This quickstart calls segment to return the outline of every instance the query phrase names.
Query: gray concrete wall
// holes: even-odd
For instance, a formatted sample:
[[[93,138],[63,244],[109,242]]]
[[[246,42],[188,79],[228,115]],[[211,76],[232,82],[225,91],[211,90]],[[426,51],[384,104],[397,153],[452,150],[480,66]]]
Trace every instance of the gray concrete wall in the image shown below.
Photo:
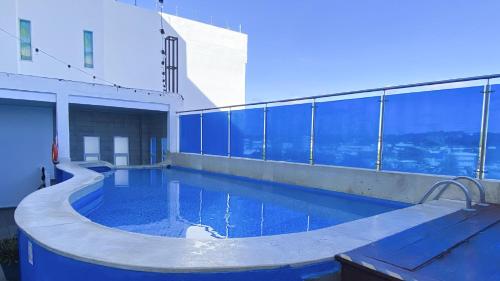
[[[172,165],[177,166],[250,178],[331,190],[411,203],[417,203],[435,182],[448,177],[441,176],[384,171],[380,172],[372,170],[341,167],[302,164],[246,159],[177,153],[171,154]],[[500,181],[489,181],[482,181],[487,190],[487,202],[500,203]],[[464,199],[463,194],[450,187],[443,197],[453,199]],[[474,199],[480,198],[474,187]]]
[[[149,164],[150,154],[150,137],[157,137],[157,154],[161,154],[160,138],[167,136],[167,114],[163,112],[117,109],[102,107],[70,106],[70,139],[71,159],[74,161],[83,161],[83,140],[84,136],[96,136],[100,137],[100,146],[101,160],[114,163],[114,136],[129,137],[129,165],[136,165]],[[162,157],[157,156],[157,160],[160,161]]]

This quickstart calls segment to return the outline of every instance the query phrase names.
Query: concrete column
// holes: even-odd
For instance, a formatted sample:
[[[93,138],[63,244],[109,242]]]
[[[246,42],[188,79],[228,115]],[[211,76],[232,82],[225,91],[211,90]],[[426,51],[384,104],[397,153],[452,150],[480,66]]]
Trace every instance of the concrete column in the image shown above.
[[[70,161],[70,143],[69,120],[69,95],[66,93],[57,93],[56,100],[56,125],[58,138],[59,150],[59,161]]]
[[[168,131],[169,149],[171,153],[175,153],[179,152],[178,139],[179,141],[179,130],[178,117],[174,109],[171,106],[171,110],[168,113]]]

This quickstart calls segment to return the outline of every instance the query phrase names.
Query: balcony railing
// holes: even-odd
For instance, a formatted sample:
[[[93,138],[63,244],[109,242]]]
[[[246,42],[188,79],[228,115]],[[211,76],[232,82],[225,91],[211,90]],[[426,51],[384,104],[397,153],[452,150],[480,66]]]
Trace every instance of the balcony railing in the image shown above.
[[[327,165],[430,174],[474,176],[478,178],[500,179],[500,95],[494,94],[500,90],[500,85],[494,84],[495,79],[500,78],[500,74],[353,91],[316,96],[178,112],[180,121],[180,152],[302,163],[313,165]]]

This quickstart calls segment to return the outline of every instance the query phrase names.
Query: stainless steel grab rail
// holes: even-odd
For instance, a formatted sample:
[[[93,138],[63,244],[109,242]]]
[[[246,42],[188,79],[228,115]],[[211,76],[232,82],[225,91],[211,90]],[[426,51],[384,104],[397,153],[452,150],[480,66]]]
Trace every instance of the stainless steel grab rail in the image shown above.
[[[479,205],[484,206],[488,206],[486,199],[485,189],[483,185],[476,179],[470,177],[464,176],[458,176],[452,179],[453,180],[457,181],[460,180],[466,180],[471,182],[478,188],[480,196],[480,201]],[[434,197],[435,200],[439,199],[444,192],[445,192],[449,185],[450,184],[448,184],[440,190],[438,194]]]
[[[437,182],[436,182],[424,196],[420,201],[419,204],[421,204],[425,202],[436,189],[443,185],[449,186],[452,185],[456,186],[462,190],[465,196],[466,200],[466,208],[463,210],[471,211],[475,211],[472,207],[472,201],[469,189],[461,183],[455,180],[445,180]],[[438,198],[435,199],[439,199],[439,196]]]

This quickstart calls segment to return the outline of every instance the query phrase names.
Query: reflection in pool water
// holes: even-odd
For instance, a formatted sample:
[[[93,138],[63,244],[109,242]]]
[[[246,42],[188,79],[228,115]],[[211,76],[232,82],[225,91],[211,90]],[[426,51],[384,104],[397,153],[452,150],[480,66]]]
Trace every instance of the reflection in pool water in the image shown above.
[[[96,223],[128,231],[161,236],[192,238],[226,238],[251,237],[310,231],[405,207],[405,204],[373,199],[345,194],[251,180],[214,174],[203,173],[179,169],[135,169],[131,170],[117,170],[106,177],[99,198],[99,204],[91,203],[92,208],[76,208],[84,215]]]

